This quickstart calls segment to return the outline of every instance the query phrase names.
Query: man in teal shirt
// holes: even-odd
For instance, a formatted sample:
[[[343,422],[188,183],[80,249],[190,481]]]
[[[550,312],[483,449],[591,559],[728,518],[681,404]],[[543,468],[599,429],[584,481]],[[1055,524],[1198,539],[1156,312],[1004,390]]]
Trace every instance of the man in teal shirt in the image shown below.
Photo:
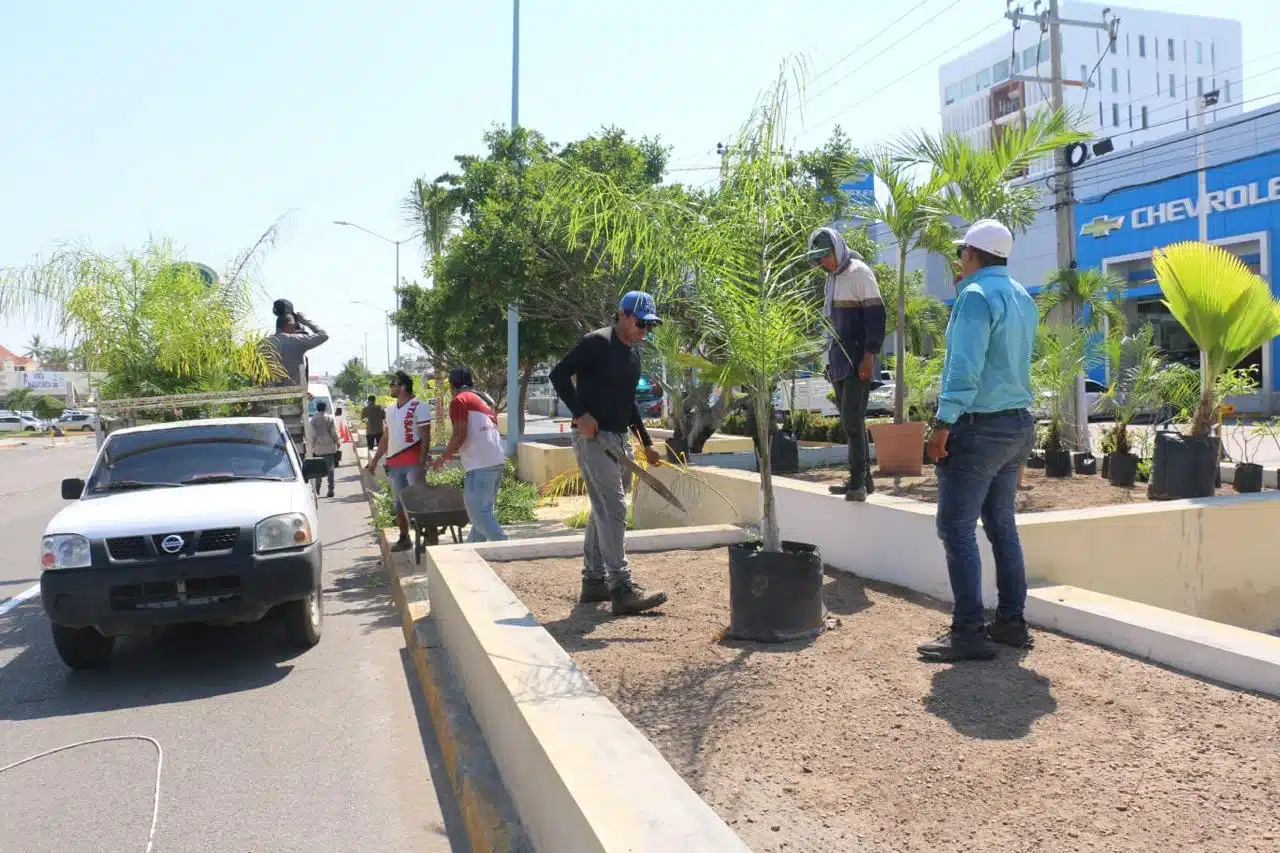
[[[956,243],[963,275],[946,333],[946,351],[938,409],[927,448],[935,463],[938,486],[937,532],[943,544],[955,603],[949,632],[919,647],[920,655],[936,660],[990,659],[996,654],[992,642],[1020,648],[1032,644],[1023,615],[1027,590],[1025,566],[1015,518],[1018,475],[1033,445],[1034,420],[1029,411],[1033,398],[1030,379],[1032,352],[1039,318],[1036,304],[1023,286],[1009,277],[1006,264],[1014,242],[1010,230],[995,220],[979,220]],[[980,517],[995,556],[998,605],[993,623],[985,625],[981,588],[982,568],[975,527]]]

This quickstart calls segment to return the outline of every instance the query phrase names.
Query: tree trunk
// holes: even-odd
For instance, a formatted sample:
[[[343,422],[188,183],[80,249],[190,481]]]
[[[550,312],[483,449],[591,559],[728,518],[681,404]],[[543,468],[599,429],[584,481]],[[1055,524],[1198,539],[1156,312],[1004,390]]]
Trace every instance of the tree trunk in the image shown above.
[[[906,390],[904,380],[906,295],[905,290],[905,270],[907,259],[907,250],[905,245],[900,246],[898,275],[897,324],[895,338],[895,376],[894,419],[895,425],[904,423],[905,394]]]
[[[764,551],[781,552],[780,532],[776,514],[775,498],[772,481],[770,443],[770,428],[772,424],[772,403],[767,394],[757,393],[753,395],[752,405],[755,412],[757,425],[757,440],[759,444],[759,462],[762,497],[762,523],[761,527],[762,543]]]
[[[1197,437],[1205,437],[1209,435],[1212,429],[1215,418],[1215,397],[1211,384],[1202,393],[1193,418],[1191,434]]]

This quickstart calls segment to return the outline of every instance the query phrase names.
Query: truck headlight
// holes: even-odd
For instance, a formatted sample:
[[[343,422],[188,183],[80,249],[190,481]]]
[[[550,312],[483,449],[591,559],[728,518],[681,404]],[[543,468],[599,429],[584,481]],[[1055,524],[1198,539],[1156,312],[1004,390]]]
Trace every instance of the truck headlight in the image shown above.
[[[62,534],[43,537],[42,544],[41,567],[45,570],[52,570],[85,568],[91,565],[89,540],[83,536]]]
[[[305,515],[300,513],[288,513],[267,518],[257,524],[255,530],[255,550],[260,553],[304,546],[313,543],[313,535],[309,521]]]

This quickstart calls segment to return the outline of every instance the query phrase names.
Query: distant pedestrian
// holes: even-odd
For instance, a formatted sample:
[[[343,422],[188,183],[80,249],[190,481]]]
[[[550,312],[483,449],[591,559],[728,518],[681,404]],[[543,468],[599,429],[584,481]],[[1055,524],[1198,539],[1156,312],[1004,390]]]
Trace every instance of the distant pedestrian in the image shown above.
[[[425,467],[431,460],[431,408],[413,395],[414,379],[401,369],[395,372],[390,384],[390,390],[396,401],[387,412],[387,426],[368,466],[369,473],[375,473],[378,462],[385,456],[387,476],[392,488],[399,538],[390,550],[403,551],[412,547],[409,535],[408,517],[404,510],[401,494],[405,489],[425,482]]]
[[[341,445],[336,422],[333,416],[328,413],[326,401],[321,400],[316,402],[316,412],[309,420],[307,426],[307,444],[313,456],[324,459],[326,463],[328,488],[327,497],[334,497],[335,481],[334,473]],[[321,490],[321,478],[317,477],[315,481],[315,491],[318,496]]]
[[[935,641],[919,646],[920,655],[937,660],[989,659],[996,653],[990,642],[1021,648],[1032,645],[1024,617],[1027,589],[1025,565],[1015,518],[1019,471],[1032,449],[1035,421],[1028,410],[1033,400],[1030,377],[1032,353],[1039,318],[1036,304],[1023,286],[1008,275],[1007,262],[1014,242],[1010,230],[995,220],[978,220],[956,244],[964,275],[946,332],[946,350],[938,408],[928,445],[929,456],[935,460],[938,485],[937,531],[943,545],[955,604],[950,630]],[[982,564],[975,531],[980,517],[995,558],[998,603],[994,620],[986,626],[982,598]]]
[[[614,324],[585,334],[549,373],[556,393],[573,414],[573,442],[580,470],[588,492],[590,507],[585,537],[580,604],[610,601],[614,615],[636,614],[656,608],[667,601],[666,592],[645,590],[633,582],[625,552],[627,472],[614,457],[631,456],[628,429],[641,439],[649,464],[659,464],[660,456],[646,430],[636,400],[636,388],[641,375],[640,355],[634,347],[643,341],[649,329],[661,323],[652,295],[632,290],[621,299]]]
[[[832,384],[843,430],[848,442],[849,475],[845,483],[828,487],[832,494],[843,494],[848,501],[863,502],[874,489],[867,438],[866,413],[876,359],[883,345],[886,327],[885,306],[873,271],[859,254],[849,248],[836,228],[825,227],[813,232],[808,241],[810,263],[821,267],[828,273],[824,291],[824,313],[832,329],[826,355],[826,374]]]
[[[472,374],[466,367],[457,367],[450,372],[449,383],[454,395],[448,409],[453,433],[450,443],[432,465],[438,471],[446,461],[456,458],[461,460],[464,470],[464,500],[471,524],[467,542],[502,541],[508,538],[498,522],[495,507],[505,470],[505,454],[495,411],[472,386]]]
[[[383,434],[386,417],[386,413],[382,406],[377,404],[377,399],[375,395],[368,395],[367,404],[362,410],[361,415],[366,425],[366,440],[368,450],[373,451],[378,445]]]

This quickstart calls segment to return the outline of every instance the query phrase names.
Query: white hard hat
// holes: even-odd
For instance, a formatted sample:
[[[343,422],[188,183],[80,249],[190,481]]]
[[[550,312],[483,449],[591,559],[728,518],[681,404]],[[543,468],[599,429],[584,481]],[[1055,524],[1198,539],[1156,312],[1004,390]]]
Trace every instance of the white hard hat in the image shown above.
[[[1001,223],[992,219],[983,219],[975,222],[969,227],[962,239],[953,241],[956,246],[970,246],[1002,259],[1008,259],[1013,245],[1013,237],[1009,229]]]

